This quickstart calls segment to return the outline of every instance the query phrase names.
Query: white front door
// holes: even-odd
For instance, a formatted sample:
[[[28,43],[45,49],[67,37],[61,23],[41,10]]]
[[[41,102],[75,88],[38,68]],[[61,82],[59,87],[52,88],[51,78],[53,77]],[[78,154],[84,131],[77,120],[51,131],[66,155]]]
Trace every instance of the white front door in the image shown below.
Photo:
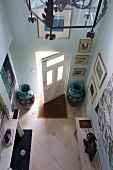
[[[42,59],[42,67],[43,83],[44,100],[44,103],[46,103],[58,97],[63,94],[64,94],[64,89],[65,87],[68,68],[68,54],[66,53],[60,53],[53,55]]]

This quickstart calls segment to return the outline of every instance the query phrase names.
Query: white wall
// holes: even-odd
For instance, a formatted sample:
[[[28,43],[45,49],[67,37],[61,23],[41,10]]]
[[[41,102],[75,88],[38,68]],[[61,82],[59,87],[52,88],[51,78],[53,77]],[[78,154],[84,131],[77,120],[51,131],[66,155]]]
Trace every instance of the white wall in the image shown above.
[[[0,1],[0,71],[2,66],[7,53],[9,54],[9,58],[12,66],[14,70],[13,63],[11,57],[11,55],[9,49],[12,39],[12,37],[8,21],[7,15],[6,15],[4,6],[3,1]],[[2,80],[1,75],[0,76],[0,94],[1,94],[3,99],[5,103],[11,112],[11,102],[8,97],[8,95],[5,88]],[[16,89],[18,85],[17,86],[17,82],[15,88]]]
[[[83,106],[85,115],[91,117],[92,117],[93,124],[95,133],[97,137],[98,146],[99,150],[100,157],[102,168],[103,170],[107,170],[111,169],[109,167],[108,158],[104,148],[102,138],[99,127],[98,123],[98,119],[97,115],[95,111],[95,107],[96,107],[103,92],[106,87],[109,80],[113,72],[113,61],[112,63],[113,57],[113,17],[112,19],[113,13],[113,1],[110,1],[109,4],[107,12],[103,20],[104,21],[100,21],[99,26],[98,32],[95,39],[96,47],[93,51],[93,55],[92,53],[91,58],[90,64],[89,71],[86,76],[87,76],[85,90],[86,88],[86,95],[85,100]],[[107,75],[100,89],[99,88],[96,79],[94,71],[94,66],[98,52],[100,52],[101,55],[107,71]],[[97,95],[92,105],[88,92],[88,87],[92,74],[94,77],[94,78],[96,85],[97,91]]]

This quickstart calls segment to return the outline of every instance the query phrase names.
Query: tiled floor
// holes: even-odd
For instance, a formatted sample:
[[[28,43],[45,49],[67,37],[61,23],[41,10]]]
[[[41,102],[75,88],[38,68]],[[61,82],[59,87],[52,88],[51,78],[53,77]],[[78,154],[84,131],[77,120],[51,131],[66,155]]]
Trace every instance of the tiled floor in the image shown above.
[[[75,117],[78,116],[82,116],[82,111],[81,106],[71,107],[67,102],[68,118],[69,119],[52,119],[38,118],[38,113],[39,99],[36,95],[36,99],[34,104],[30,110],[28,111],[21,109],[20,114],[20,122],[22,126],[22,128],[27,129],[33,129],[32,144],[31,148],[30,165],[30,169],[28,170],[81,170],[80,160],[79,155],[77,140],[74,135],[75,127],[76,129],[75,121]]]

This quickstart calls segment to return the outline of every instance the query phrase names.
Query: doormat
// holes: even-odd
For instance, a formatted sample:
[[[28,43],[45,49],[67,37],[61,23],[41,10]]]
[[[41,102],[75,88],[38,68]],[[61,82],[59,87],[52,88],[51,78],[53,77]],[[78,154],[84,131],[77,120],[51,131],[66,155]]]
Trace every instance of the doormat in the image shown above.
[[[24,134],[21,138],[18,133],[19,132],[16,132],[15,141],[13,151],[11,162],[11,163],[10,167],[14,170],[29,170],[29,164],[30,156],[31,144],[32,134],[32,130],[24,130]]]
[[[39,111],[39,115],[38,117],[53,118],[67,118],[67,114],[66,103],[65,94],[64,94],[59,97],[58,97],[55,99],[49,102],[44,104],[44,101],[43,96],[41,93],[40,102]]]

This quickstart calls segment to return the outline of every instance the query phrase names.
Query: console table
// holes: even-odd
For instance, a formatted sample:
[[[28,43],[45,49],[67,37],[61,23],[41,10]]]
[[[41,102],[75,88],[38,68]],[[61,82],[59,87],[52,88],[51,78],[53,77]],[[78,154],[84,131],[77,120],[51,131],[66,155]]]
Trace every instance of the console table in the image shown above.
[[[2,151],[1,153],[0,166],[0,170],[12,170],[10,169],[10,165],[13,149],[14,143],[16,131],[17,130],[20,136],[24,136],[22,135],[24,134],[22,129],[18,118],[19,114],[19,110],[18,113],[18,115],[16,119],[14,118],[10,118],[7,123],[7,128],[12,128],[14,131],[13,137],[12,144],[11,146],[7,146],[3,145]]]
[[[83,141],[84,137],[86,140],[86,135],[88,131],[91,132],[93,132],[94,134],[93,128],[80,128],[80,125],[79,120],[92,120],[89,118],[85,118],[77,117],[75,118],[76,124],[76,130],[75,135],[77,135],[79,148],[80,159],[81,163],[82,170],[101,170],[101,165],[100,163],[98,150],[97,150],[96,154],[93,159],[93,161],[90,161],[89,156],[86,152],[85,154],[85,147]]]

